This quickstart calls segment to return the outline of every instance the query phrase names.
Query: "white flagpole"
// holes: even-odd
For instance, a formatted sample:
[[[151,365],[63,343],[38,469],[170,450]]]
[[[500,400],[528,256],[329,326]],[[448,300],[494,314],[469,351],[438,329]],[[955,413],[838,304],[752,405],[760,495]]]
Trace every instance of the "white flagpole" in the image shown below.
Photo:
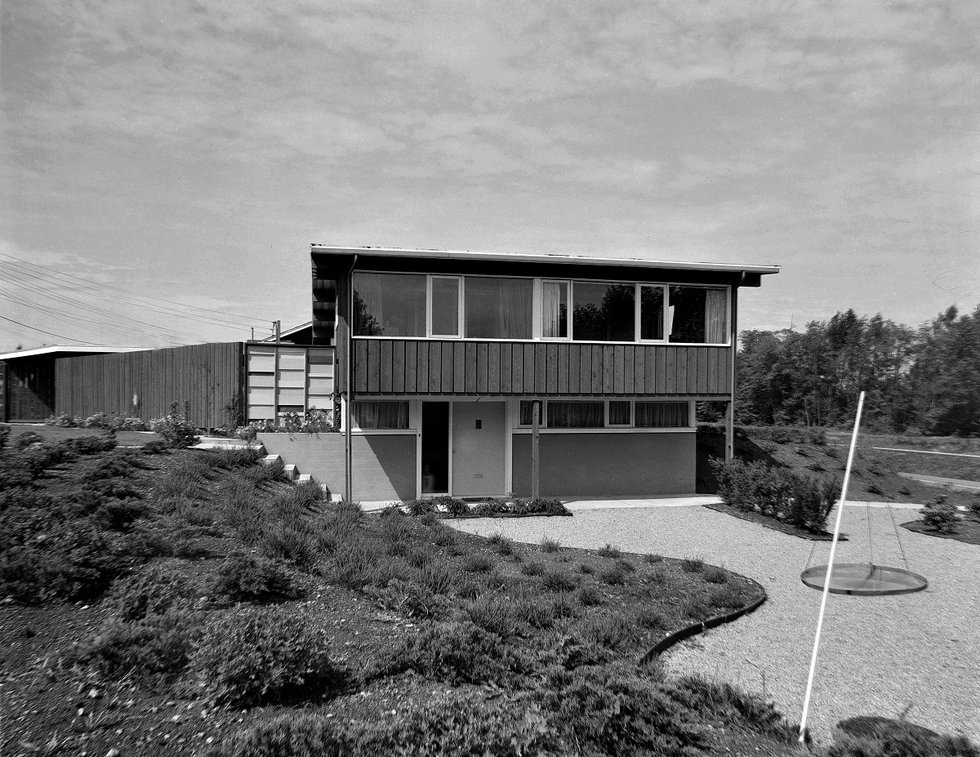
[[[803,743],[805,739],[805,730],[815,673],[819,644],[829,590],[835,553],[838,541],[842,517],[861,418],[865,394],[863,390],[860,394],[856,417],[852,435],[835,525],[828,564],[826,572],[814,644],[812,653],[799,733],[799,742]]]

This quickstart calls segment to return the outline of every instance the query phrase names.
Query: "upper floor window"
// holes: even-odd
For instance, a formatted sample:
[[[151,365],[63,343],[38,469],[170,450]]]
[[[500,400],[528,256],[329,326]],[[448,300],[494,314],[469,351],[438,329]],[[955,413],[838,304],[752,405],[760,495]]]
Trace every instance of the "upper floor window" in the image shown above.
[[[510,339],[532,339],[533,279],[480,277],[466,276],[464,286],[465,336],[469,338]]]
[[[572,336],[574,340],[585,341],[635,341],[635,285],[622,283],[601,283],[574,281],[573,288]]]
[[[727,339],[727,290],[722,288],[712,288],[688,286],[671,286],[669,294],[668,321],[669,341],[685,343],[725,343]]]
[[[547,339],[563,339],[569,337],[569,281],[552,281],[544,280],[541,285],[541,337]]]
[[[421,337],[517,340],[539,339],[602,342],[662,342],[694,344],[727,344],[729,339],[729,287],[535,279],[530,278],[423,274],[356,272],[353,280],[354,336]]]
[[[359,273],[354,274],[353,293],[354,315],[353,334],[360,336],[426,336],[426,277],[422,274]]]

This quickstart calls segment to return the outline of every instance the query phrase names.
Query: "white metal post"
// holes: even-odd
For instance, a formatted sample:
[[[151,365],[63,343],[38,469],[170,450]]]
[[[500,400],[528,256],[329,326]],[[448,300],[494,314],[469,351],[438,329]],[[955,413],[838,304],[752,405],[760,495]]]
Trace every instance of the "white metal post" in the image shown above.
[[[865,394],[862,390],[860,394],[856,417],[852,435],[835,525],[829,558],[825,577],[815,638],[811,659],[807,684],[800,725],[799,742],[804,743],[806,724],[814,679],[820,639],[831,579],[834,558],[839,536],[842,517],[861,418]]]

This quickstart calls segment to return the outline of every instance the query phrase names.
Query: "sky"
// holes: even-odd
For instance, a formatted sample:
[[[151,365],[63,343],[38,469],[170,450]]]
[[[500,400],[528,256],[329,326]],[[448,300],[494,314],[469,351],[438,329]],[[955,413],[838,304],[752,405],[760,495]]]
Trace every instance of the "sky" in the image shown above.
[[[973,0],[942,2],[733,2],[729,0],[509,2],[134,2],[95,0],[5,0],[0,15],[0,352],[49,344],[168,345],[265,337],[276,318],[287,328],[311,318],[309,244],[589,255],[779,265],[782,271],[740,294],[739,328],[799,328],[848,308],[917,326],[953,304],[968,312],[980,305],[980,5]]]

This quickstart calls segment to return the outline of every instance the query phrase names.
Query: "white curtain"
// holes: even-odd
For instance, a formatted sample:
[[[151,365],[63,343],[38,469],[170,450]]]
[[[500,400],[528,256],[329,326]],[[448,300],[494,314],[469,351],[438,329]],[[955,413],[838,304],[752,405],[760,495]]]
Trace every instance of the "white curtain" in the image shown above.
[[[727,291],[720,289],[708,289],[706,293],[705,310],[705,343],[723,343],[727,341],[726,329],[727,323]]]
[[[357,426],[361,429],[408,429],[408,401],[359,401],[352,404]]]
[[[551,338],[563,337],[567,335],[566,326],[566,308],[563,308],[563,290],[567,288],[567,284],[560,282],[542,282],[542,337]]]

